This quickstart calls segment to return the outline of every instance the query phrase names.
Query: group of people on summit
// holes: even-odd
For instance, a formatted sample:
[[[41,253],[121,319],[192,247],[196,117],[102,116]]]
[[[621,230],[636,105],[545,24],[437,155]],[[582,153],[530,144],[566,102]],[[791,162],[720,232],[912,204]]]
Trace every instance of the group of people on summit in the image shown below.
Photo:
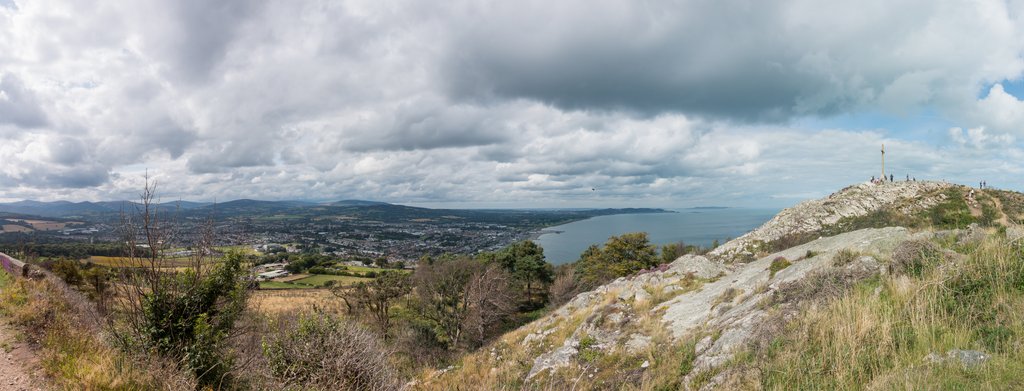
[[[880,184],[886,182],[895,182],[894,175],[890,174],[888,177],[882,176],[876,179],[873,175],[871,178],[871,183]],[[906,177],[906,181],[916,181],[916,177],[912,177],[908,174]]]

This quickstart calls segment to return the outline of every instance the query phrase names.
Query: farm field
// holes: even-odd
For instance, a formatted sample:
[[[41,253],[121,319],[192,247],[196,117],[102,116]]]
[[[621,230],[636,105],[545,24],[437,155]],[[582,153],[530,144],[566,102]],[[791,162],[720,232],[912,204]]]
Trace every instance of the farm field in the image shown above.
[[[310,287],[302,286],[286,282],[272,281],[263,281],[258,283],[261,289],[307,289]]]
[[[253,309],[263,314],[278,314],[286,312],[300,311],[311,312],[314,308],[336,314],[342,314],[346,313],[344,303],[327,290],[321,289],[288,289],[286,290],[267,290],[253,291],[249,306]]]
[[[95,256],[91,256],[82,262],[91,262],[94,264],[102,266],[115,268],[128,266],[129,259],[125,257]],[[180,267],[187,267],[191,265],[189,258],[185,257],[179,258],[171,258],[166,260],[167,262],[166,267],[171,267],[175,268]]]
[[[8,224],[10,225],[3,225],[1,230],[0,231],[5,232],[31,232],[34,230],[31,228],[18,225]]]
[[[305,284],[315,286],[321,286],[328,281],[336,281],[337,284],[344,285],[351,285],[360,282],[371,281],[371,279],[367,278],[345,276],[329,275],[310,275],[308,277],[292,281],[292,283],[301,284]]]
[[[340,285],[351,285],[359,282],[372,281],[368,278],[345,276],[309,274],[298,274],[269,281],[260,282],[260,288],[269,290],[278,289],[309,289],[320,288],[326,281],[335,281]]]
[[[310,274],[295,274],[291,275],[274,279],[273,281],[278,282],[291,282],[311,276]]]
[[[9,221],[23,222],[31,225],[34,230],[44,231],[59,230],[63,229],[67,226],[72,225],[83,224],[80,222],[60,222],[44,220],[11,219]]]

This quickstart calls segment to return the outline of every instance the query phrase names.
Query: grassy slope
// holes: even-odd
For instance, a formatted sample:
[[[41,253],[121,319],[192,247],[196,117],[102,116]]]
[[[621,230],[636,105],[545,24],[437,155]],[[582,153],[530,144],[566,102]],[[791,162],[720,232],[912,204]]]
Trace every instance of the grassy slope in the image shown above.
[[[806,306],[796,319],[785,325],[784,332],[770,341],[766,348],[751,349],[731,363],[733,385],[759,386],[768,389],[1012,389],[1024,389],[1024,310],[1024,246],[996,238],[988,240],[976,248],[958,249],[967,256],[948,272],[934,266],[927,268],[921,276],[884,277],[867,281],[842,298],[822,307]],[[958,363],[930,364],[923,360],[931,352],[942,354],[953,349],[981,350],[993,358],[983,365],[967,368]]]
[[[6,283],[0,290],[0,321],[8,321],[17,326],[35,342],[44,371],[53,378],[58,389],[75,390],[167,390],[192,388],[191,377],[142,357],[129,357],[101,337],[94,314],[84,310],[91,304],[75,292],[47,280],[21,280]]]

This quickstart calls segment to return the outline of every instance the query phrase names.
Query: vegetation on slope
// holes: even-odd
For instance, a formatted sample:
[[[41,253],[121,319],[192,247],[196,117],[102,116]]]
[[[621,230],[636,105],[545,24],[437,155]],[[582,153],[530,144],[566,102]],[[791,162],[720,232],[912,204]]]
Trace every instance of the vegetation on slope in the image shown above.
[[[834,224],[823,227],[820,231],[787,235],[764,246],[765,253],[776,252],[802,244],[823,236],[831,236],[867,228],[877,228],[897,226],[920,229],[928,228],[937,229],[962,229],[981,220],[972,216],[970,208],[965,200],[967,189],[962,187],[953,187],[940,191],[944,199],[937,204],[926,209],[910,213],[904,212],[908,205],[895,205],[874,210],[862,216],[844,217]],[[990,212],[987,226],[994,224],[994,208]],[[909,204],[916,200],[907,200]]]
[[[777,320],[779,333],[766,335],[720,371],[726,374],[723,386],[745,389],[916,389],[1019,389],[1024,386],[1024,294],[1024,245],[1001,238],[990,238],[978,246],[957,246],[951,241],[940,242],[945,248],[961,251],[966,256],[944,259],[935,251],[923,248],[910,259],[893,261],[917,264],[921,268],[904,268],[908,273],[869,279],[856,285],[849,292],[830,302],[807,302],[792,321],[786,322],[781,315]],[[978,365],[965,365],[956,360],[933,362],[926,357],[945,357],[948,351],[976,350],[992,358]],[[669,361],[682,361],[678,374],[685,374],[685,358],[665,357]],[[697,377],[696,386],[716,375],[718,371]],[[656,382],[640,388],[661,389],[667,385]],[[686,356],[687,350],[675,350],[675,355]]]
[[[114,347],[101,330],[102,318],[94,311],[90,311],[93,305],[79,293],[52,279],[32,280],[20,279],[0,288],[0,315],[8,319],[27,333],[29,338],[39,349],[42,367],[55,381],[58,387],[69,390],[91,389],[96,390],[177,390],[194,388],[194,382],[191,375],[177,369],[175,364],[144,355],[132,355]]]

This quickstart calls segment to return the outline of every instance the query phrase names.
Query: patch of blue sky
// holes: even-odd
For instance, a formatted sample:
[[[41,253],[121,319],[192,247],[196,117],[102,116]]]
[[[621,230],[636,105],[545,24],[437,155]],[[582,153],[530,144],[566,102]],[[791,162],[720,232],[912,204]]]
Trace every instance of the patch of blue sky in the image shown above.
[[[797,127],[810,130],[834,129],[848,131],[878,131],[887,137],[913,141],[920,141],[932,144],[945,144],[948,140],[948,128],[959,126],[932,108],[924,108],[910,113],[902,114],[885,113],[877,110],[856,112],[822,118],[808,117],[796,122]]]
[[[989,83],[979,90],[978,98],[980,99],[986,97],[991,89],[992,86],[996,84],[1001,84],[1005,92],[1015,97],[1019,100],[1024,100],[1024,77],[1011,80],[1004,80],[997,83]]]

